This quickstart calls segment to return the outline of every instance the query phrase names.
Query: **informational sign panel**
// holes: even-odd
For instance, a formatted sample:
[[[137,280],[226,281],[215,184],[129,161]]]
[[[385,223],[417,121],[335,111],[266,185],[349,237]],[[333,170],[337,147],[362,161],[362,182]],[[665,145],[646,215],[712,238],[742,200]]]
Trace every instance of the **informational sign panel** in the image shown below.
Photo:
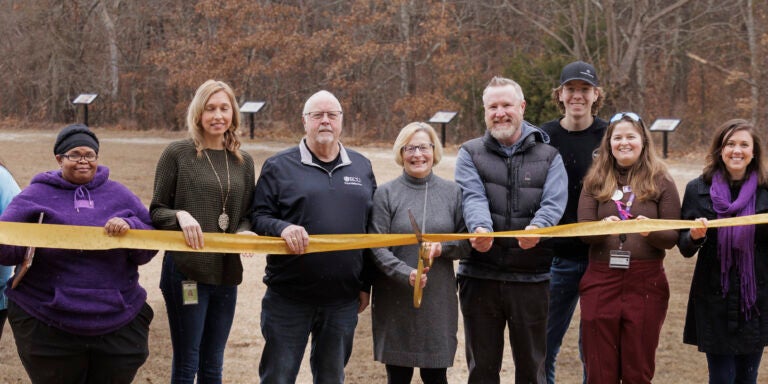
[[[681,120],[679,119],[664,118],[656,119],[649,129],[651,131],[655,131],[670,132],[674,131],[679,124]]]
[[[666,118],[660,118],[656,119],[649,129],[651,131],[657,131],[663,133],[663,158],[667,159],[668,151],[668,133],[674,131],[677,127],[681,121],[680,119]]]
[[[456,116],[457,112],[447,111],[439,111],[433,115],[429,120],[430,123],[437,123],[441,124],[441,142],[443,146],[445,146],[446,140],[446,125]]]
[[[241,114],[242,113],[257,113],[265,104],[265,102],[245,102],[240,109]]]
[[[450,122],[455,116],[457,112],[444,111],[440,111],[436,113],[429,119],[430,124],[431,123],[439,123],[446,124]]]
[[[72,103],[75,104],[83,104],[87,105],[93,102],[98,96],[98,94],[81,94],[76,97]]]
[[[265,104],[265,102],[261,101],[250,101],[244,103],[240,108],[240,112],[249,114],[250,128],[250,138],[252,139],[254,138],[255,124],[255,114],[260,111]]]

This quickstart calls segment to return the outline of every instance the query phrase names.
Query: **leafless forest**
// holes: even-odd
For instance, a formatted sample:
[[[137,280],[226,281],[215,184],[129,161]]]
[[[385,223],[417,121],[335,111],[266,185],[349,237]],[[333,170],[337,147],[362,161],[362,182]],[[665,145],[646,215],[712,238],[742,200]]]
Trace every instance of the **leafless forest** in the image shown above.
[[[264,135],[302,130],[296,122],[305,97],[322,87],[337,94],[345,107],[345,136],[363,140],[390,140],[407,121],[428,119],[437,110],[459,111],[458,118],[451,123],[448,140],[455,143],[482,132],[480,92],[492,75],[501,74],[519,81],[527,95],[526,119],[538,124],[559,114],[549,98],[563,64],[578,58],[595,64],[608,97],[602,116],[618,110],[637,110],[648,122],[658,117],[676,117],[684,120],[678,132],[670,137],[672,145],[702,141],[714,126],[731,117],[754,119],[761,128],[768,120],[766,78],[768,74],[768,2],[752,0],[386,0],[290,0],[284,1],[222,0],[0,0],[0,80],[4,94],[0,98],[0,122],[21,127],[40,123],[61,124],[81,119],[82,111],[70,102],[80,93],[99,93],[99,97],[89,108],[91,125],[144,129],[181,129],[186,106],[195,87],[210,77],[227,81],[237,90],[240,101],[265,100],[267,105],[255,118]]]

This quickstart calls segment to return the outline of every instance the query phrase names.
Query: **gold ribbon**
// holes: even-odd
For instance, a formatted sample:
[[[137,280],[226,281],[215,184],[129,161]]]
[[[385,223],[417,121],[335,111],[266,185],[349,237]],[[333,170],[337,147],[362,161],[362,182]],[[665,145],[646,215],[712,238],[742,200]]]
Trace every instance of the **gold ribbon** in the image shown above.
[[[145,230],[129,230],[124,236],[109,237],[102,227],[75,226],[48,224],[0,222],[0,243],[9,245],[86,250],[99,250],[119,248],[198,252],[286,254],[290,253],[282,238],[214,233],[204,233],[205,249],[193,250],[187,246],[181,231]],[[441,242],[479,237],[570,237],[600,235],[609,235],[704,227],[700,222],[689,220],[665,220],[649,219],[614,222],[601,221],[569,224],[536,229],[487,233],[483,234],[468,233],[458,234],[423,234],[424,241]],[[340,234],[336,235],[311,235],[307,253],[408,245],[418,243],[414,234]],[[754,215],[713,220],[708,221],[709,228],[768,223],[768,213]]]

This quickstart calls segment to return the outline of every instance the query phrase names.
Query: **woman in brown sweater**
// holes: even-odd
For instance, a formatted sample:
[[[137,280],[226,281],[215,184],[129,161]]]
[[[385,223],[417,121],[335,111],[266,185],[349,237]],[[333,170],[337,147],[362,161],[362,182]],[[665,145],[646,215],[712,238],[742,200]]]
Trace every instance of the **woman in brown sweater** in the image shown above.
[[[588,383],[651,383],[655,368],[655,355],[661,328],[668,308],[669,288],[663,266],[664,251],[676,245],[678,234],[675,230],[585,237],[584,241],[590,244],[589,265],[580,285],[583,351]],[[592,166],[585,179],[578,209],[578,222],[602,220],[608,221],[658,219],[680,219],[680,201],[677,189],[663,162],[658,158],[648,131],[638,115],[630,111],[615,114],[611,120]]]

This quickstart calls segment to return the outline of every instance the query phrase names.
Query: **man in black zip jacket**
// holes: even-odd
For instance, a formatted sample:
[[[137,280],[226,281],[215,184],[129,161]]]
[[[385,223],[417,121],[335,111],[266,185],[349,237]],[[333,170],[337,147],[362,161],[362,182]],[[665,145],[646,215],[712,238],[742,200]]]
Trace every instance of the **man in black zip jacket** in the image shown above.
[[[344,147],[339,141],[342,130],[343,113],[339,100],[328,91],[319,91],[306,101],[302,116],[306,135],[297,146],[278,153],[265,161],[256,188],[254,199],[253,229],[257,234],[283,237],[292,255],[268,255],[265,279],[267,290],[262,301],[261,328],[265,343],[259,368],[261,383],[295,382],[308,339],[312,334],[312,349],[310,361],[315,382],[343,382],[345,366],[351,354],[358,313],[364,310],[369,304],[370,280],[364,278],[364,261],[363,250],[305,253],[309,244],[309,234],[344,234],[365,233],[376,184],[370,161],[359,153]]]

